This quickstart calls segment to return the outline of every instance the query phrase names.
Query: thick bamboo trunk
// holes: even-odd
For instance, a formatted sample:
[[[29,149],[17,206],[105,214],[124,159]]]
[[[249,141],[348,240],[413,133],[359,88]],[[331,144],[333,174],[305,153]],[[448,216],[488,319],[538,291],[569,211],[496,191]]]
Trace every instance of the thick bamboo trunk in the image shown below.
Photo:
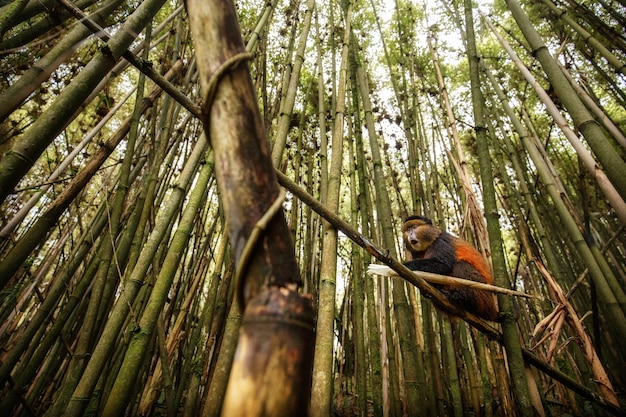
[[[243,61],[247,58],[233,4],[222,0],[202,1],[190,0],[187,5],[197,58],[203,97],[204,126],[215,152],[216,172],[229,234],[230,243],[237,263],[237,291],[240,303],[249,304],[244,313],[241,332],[222,411],[222,415],[262,415],[301,416],[306,414],[310,390],[313,338],[313,314],[310,300],[299,295],[294,289],[301,284],[289,230],[279,204],[281,200],[278,185],[248,69]]]

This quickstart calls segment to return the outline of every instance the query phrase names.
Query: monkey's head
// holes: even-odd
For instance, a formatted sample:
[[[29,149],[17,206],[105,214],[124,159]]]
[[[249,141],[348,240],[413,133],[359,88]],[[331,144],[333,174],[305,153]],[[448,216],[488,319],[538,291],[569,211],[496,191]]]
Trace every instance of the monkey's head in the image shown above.
[[[437,238],[441,234],[441,230],[433,226],[432,222],[429,218],[422,216],[410,216],[404,220],[402,228],[403,237],[406,249],[410,252],[413,258],[422,258],[425,252]]]

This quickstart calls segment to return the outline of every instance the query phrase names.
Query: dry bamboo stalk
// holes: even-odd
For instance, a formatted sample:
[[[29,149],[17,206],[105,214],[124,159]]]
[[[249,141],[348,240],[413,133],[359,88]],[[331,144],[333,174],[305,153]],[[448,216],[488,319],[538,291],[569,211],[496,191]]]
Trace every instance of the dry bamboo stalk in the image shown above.
[[[525,293],[475,281],[421,271],[413,271],[413,273],[431,284],[436,284],[458,286],[464,286],[470,288],[492,292],[505,294],[513,296],[528,298],[538,298],[538,296]],[[386,265],[370,264],[368,268],[368,273],[373,274],[391,277],[392,276],[400,276],[398,273]]]
[[[553,344],[558,340],[558,334],[562,326],[563,319],[567,320],[570,325],[578,337],[581,348],[592,369],[594,376],[594,380],[598,385],[604,399],[615,406],[619,407],[619,402],[610,380],[604,368],[591,339],[585,329],[574,308],[566,297],[564,291],[541,262],[536,260],[535,264],[541,273],[550,289],[550,292],[559,304],[556,308],[564,313],[554,315],[558,319],[555,325]],[[556,346],[551,346],[549,350],[550,356]]]

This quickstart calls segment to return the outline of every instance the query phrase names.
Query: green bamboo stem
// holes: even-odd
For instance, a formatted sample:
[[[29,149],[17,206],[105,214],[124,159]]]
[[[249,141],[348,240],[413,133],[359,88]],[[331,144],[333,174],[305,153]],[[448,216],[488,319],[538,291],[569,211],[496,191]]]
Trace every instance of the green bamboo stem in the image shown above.
[[[14,82],[4,91],[0,95],[0,121],[5,120],[11,112],[18,108],[23,101],[46,81],[53,72],[73,54],[83,41],[87,39],[92,32],[82,24],[78,24],[58,42],[54,46],[50,51],[30,67],[19,79]],[[122,0],[109,0],[87,18],[101,25],[108,16],[115,11],[118,6],[122,3]]]
[[[85,168],[68,184],[64,190],[54,201],[48,209],[26,233],[16,243],[0,262],[0,288],[6,287],[14,275],[23,264],[31,253],[45,237],[61,215],[115,149],[126,136],[130,129],[133,120],[130,116],[122,124],[112,137],[94,154]],[[142,105],[142,112],[147,110],[162,91],[159,87],[155,87]],[[173,77],[181,68],[183,62],[179,61],[166,75],[168,78]]]
[[[94,390],[106,363],[110,360],[110,355],[130,310],[132,303],[142,287],[148,270],[173,219],[177,214],[188,187],[195,175],[197,167],[205,153],[208,143],[204,135],[201,135],[193,150],[188,161],[177,179],[176,185],[166,205],[159,211],[155,222],[155,226],[147,240],[132,272],[126,274],[123,286],[122,294],[113,307],[101,336],[93,351],[90,359],[63,415],[68,416],[81,416],[88,404],[88,401]]]
[[[509,283],[504,253],[503,242],[495,193],[495,188],[485,122],[484,108],[485,104],[481,89],[478,65],[479,58],[476,47],[471,0],[464,0],[464,7],[467,49],[467,54],[469,65],[473,111],[481,182],[483,194],[483,202],[489,237],[493,270],[496,286],[507,287]],[[532,404],[526,377],[518,329],[514,317],[513,304],[510,297],[500,294],[498,298],[504,345],[506,350],[511,384],[518,412],[523,416],[533,416],[535,412],[541,413],[542,409],[541,403]]]
[[[420,414],[422,406],[426,401],[422,397],[427,396],[425,388],[426,383],[421,357],[417,347],[416,327],[405,292],[404,284],[399,281],[394,283],[392,292],[398,328],[398,334],[401,350],[407,400],[407,414],[412,415]],[[374,171],[374,181],[376,192],[376,208],[381,226],[384,246],[390,249],[390,255],[396,257],[396,249],[397,233],[392,222],[393,217],[390,200],[387,190],[386,178],[383,172],[383,163],[380,151],[379,139],[376,134],[371,101],[369,95],[369,87],[362,66],[357,64],[356,74],[357,84],[363,105]]]
[[[626,64],[623,62],[607,48],[573,19],[567,12],[560,9],[552,2],[549,0],[542,0],[544,4],[548,6],[553,13],[566,23],[591,47],[598,51],[614,69],[617,73],[621,73],[622,75],[626,75]]]
[[[113,417],[123,415],[128,405],[132,387],[140,374],[146,353],[159,317],[166,301],[183,253],[193,229],[194,222],[206,193],[206,189],[213,172],[213,164],[205,164],[200,171],[193,190],[189,196],[189,200],[183,211],[180,221],[171,241],[161,269],[155,282],[145,309],[138,323],[138,328],[132,338],[124,356],[123,362],[104,407],[102,415]]]
[[[320,273],[319,294],[313,375],[315,383],[312,388],[310,415],[330,415],[332,406],[333,379],[333,366],[335,303],[338,231],[328,223],[324,223]],[[341,51],[341,61],[334,113],[335,117],[332,135],[332,154],[330,162],[326,203],[328,208],[334,211],[338,211],[343,161],[343,150],[344,120],[346,108],[346,95],[349,61],[350,31],[352,15],[352,5],[349,1],[345,12],[343,40],[343,47]]]
[[[277,132],[274,136],[274,141],[272,151],[272,161],[275,167],[279,167],[281,161],[291,123],[291,119],[295,103],[296,94],[298,91],[298,86],[300,82],[300,76],[305,56],[305,51],[311,24],[313,12],[315,8],[315,0],[308,0],[306,12],[301,25],[302,28],[296,52],[284,101],[281,101],[281,111],[278,120]]]
[[[0,40],[2,38],[12,22],[19,13],[23,11],[29,0],[17,0],[9,4],[5,10],[4,8],[0,14]]]
[[[507,5],[530,46],[533,54],[540,63],[550,82],[572,119],[576,128],[580,131],[595,154],[599,162],[606,172],[607,176],[622,198],[626,200],[626,181],[622,180],[626,177],[626,163],[618,154],[600,126],[594,119],[576,94],[538,33],[534,28],[530,20],[516,0],[506,0]]]
[[[15,31],[11,37],[6,38],[0,42],[0,50],[4,50],[23,47],[44,34],[67,21],[69,14],[63,11],[56,14],[54,19],[49,18],[48,12],[54,9],[57,4],[55,0],[43,0],[36,2],[29,1],[21,12],[12,19],[10,21],[7,27],[7,32],[19,25],[26,22],[30,22],[24,30]],[[82,10],[95,4],[89,0],[78,0],[75,4],[78,8]],[[0,13],[8,9],[8,5],[0,10]]]
[[[28,171],[47,147],[69,122],[74,118],[77,111],[94,88],[116,63],[135,39],[135,34],[140,33],[164,4],[166,0],[149,0],[141,3],[133,13],[107,43],[107,47],[101,50],[74,78],[71,84],[60,93],[56,101],[34,121],[30,127],[0,161],[0,202],[4,201],[19,181]]]

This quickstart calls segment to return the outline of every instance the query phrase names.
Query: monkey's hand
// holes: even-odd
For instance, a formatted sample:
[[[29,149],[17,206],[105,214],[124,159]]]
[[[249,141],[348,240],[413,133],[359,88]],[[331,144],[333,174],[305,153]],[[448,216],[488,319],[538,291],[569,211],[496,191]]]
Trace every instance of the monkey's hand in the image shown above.
[[[385,265],[375,264],[369,264],[367,272],[371,275],[378,275],[390,277],[394,276],[398,276],[398,275],[394,270],[389,267]]]

